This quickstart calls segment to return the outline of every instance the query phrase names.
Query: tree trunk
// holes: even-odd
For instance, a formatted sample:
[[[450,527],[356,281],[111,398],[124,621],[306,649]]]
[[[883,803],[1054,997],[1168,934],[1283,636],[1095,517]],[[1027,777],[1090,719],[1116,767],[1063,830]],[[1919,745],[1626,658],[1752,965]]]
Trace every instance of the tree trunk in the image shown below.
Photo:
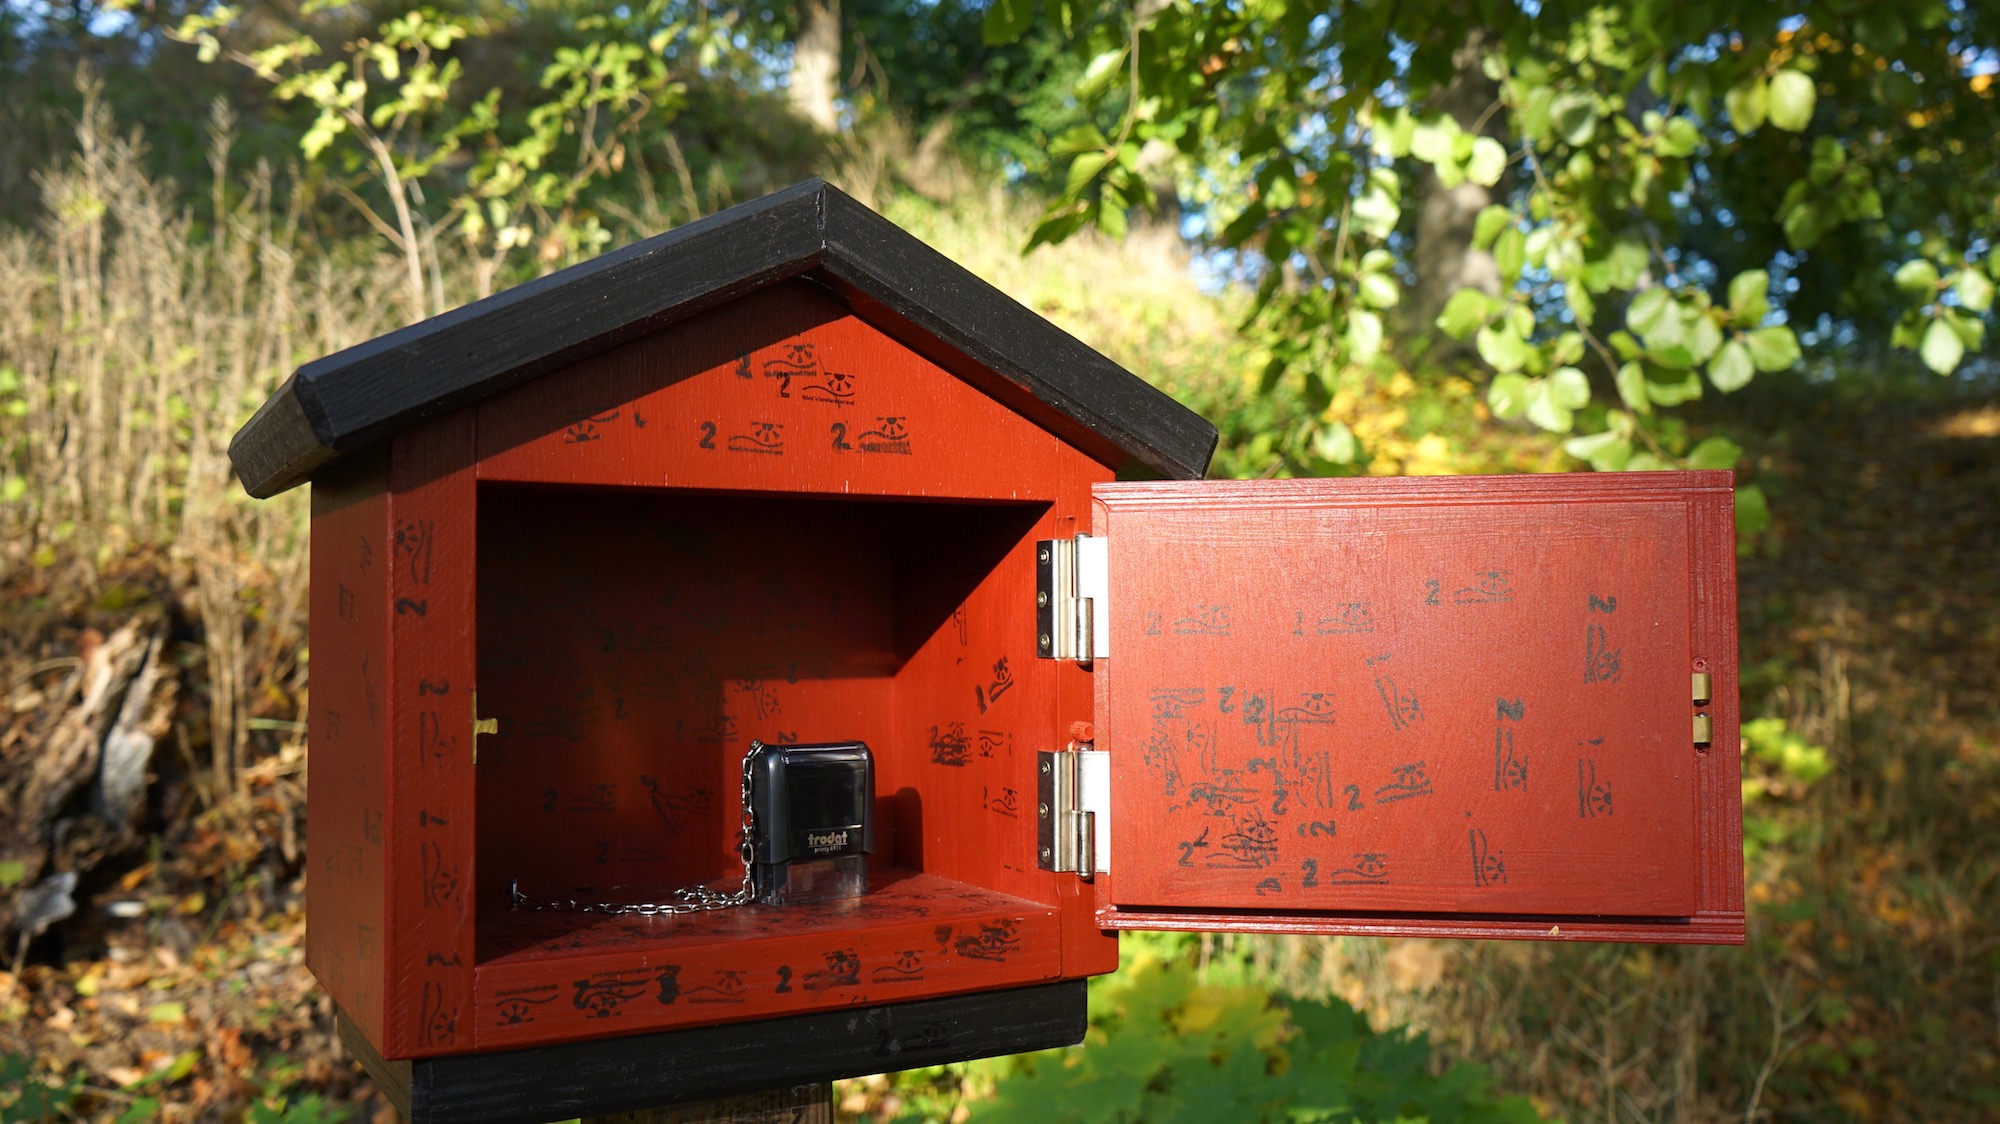
[[[1434,333],[1434,321],[1453,292],[1471,286],[1489,294],[1499,294],[1502,282],[1492,254],[1472,247],[1476,216],[1486,205],[1505,198],[1506,176],[1492,189],[1467,181],[1447,189],[1427,166],[1420,178],[1420,197],[1413,261],[1417,278],[1411,294],[1407,332],[1415,340]],[[1506,144],[1504,112],[1487,112],[1499,98],[1499,85],[1485,75],[1481,65],[1489,37],[1483,29],[1473,29],[1453,55],[1455,77],[1425,102],[1425,110],[1447,114],[1469,133],[1475,129]]]
[[[841,52],[840,8],[838,0],[800,0],[798,8],[798,28],[789,83],[790,102],[800,115],[823,131],[831,133],[839,127],[836,103]]]

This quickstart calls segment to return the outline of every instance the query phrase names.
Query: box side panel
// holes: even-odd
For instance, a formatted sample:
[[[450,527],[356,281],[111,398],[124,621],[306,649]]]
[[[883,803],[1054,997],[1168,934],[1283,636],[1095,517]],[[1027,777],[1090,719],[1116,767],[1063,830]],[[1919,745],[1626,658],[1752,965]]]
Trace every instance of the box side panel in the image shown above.
[[[312,484],[312,540],[310,564],[310,648],[315,658],[308,724],[307,905],[306,961],[322,985],[363,1034],[380,1043],[383,1031],[387,883],[385,847],[387,710],[386,701],[388,555],[384,456],[363,453],[321,474]]]
[[[391,738],[388,818],[390,979],[382,1054],[392,1059],[465,1051],[475,1043],[471,1022],[473,946],[474,786],[474,615],[476,512],[473,464],[474,412],[465,409],[393,438],[389,464],[389,622],[392,647],[387,692]]]

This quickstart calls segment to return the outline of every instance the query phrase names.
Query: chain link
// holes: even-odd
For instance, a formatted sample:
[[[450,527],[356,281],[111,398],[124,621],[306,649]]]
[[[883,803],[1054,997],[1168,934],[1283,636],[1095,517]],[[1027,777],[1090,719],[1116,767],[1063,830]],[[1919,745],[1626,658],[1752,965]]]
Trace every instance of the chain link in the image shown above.
[[[510,884],[509,901],[512,908],[520,910],[644,916],[688,914],[736,907],[748,904],[752,899],[755,818],[751,789],[754,764],[767,747],[753,739],[742,762],[741,811],[738,848],[743,870],[741,884],[734,892],[722,893],[700,886],[669,891],[669,900],[648,902],[603,902],[531,897],[520,891],[517,878]]]

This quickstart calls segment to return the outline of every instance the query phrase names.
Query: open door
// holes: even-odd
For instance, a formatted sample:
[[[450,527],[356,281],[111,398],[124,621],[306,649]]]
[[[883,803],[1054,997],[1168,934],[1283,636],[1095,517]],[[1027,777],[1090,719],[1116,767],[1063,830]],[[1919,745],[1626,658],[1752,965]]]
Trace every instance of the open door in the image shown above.
[[[1107,543],[1096,658],[1095,744],[1109,770],[1094,856],[1102,925],[1113,927],[1740,943],[1743,930],[1732,478],[1727,471],[1491,477],[1098,484],[1093,531]]]

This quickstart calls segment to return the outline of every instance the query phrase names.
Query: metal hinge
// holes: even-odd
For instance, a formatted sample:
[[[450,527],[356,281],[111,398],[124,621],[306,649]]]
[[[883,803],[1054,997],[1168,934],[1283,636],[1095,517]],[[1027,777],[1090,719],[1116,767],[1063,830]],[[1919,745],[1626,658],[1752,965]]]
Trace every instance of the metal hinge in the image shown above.
[[[1036,597],[1037,653],[1041,658],[1072,659],[1082,663],[1108,656],[1109,621],[1108,610],[1108,543],[1104,538],[1080,535],[1072,539],[1041,540],[1037,544],[1037,588]]]
[[[1083,880],[1089,880],[1095,872],[1108,872],[1110,843],[1108,754],[1092,750],[1067,750],[1038,753],[1038,864],[1043,870],[1078,873]]]

